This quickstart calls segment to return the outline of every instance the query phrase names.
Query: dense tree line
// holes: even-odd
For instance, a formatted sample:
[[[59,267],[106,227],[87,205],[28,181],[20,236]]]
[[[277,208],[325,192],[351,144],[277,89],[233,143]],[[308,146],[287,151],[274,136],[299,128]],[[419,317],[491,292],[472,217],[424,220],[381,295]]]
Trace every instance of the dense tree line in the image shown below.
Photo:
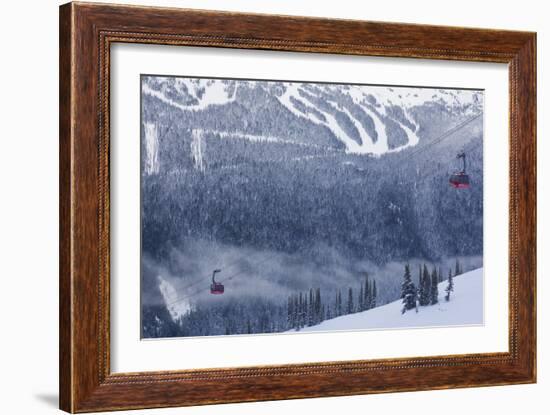
[[[272,333],[313,326],[326,320],[349,314],[365,311],[377,306],[377,291],[376,280],[370,280],[368,274],[357,290],[348,286],[346,300],[342,300],[342,289],[336,290],[332,296],[323,294],[319,287],[289,295],[286,304],[259,297],[249,297],[219,302],[211,302],[195,305],[184,315],[174,321],[163,306],[143,306],[142,327],[144,337],[172,337]]]
[[[403,306],[401,313],[414,309],[418,312],[420,306],[427,306],[434,305],[439,303],[439,283],[443,282],[443,277],[441,272],[441,268],[437,269],[434,265],[430,274],[426,265],[419,266],[418,285],[413,282],[409,264],[406,264],[402,284],[401,295]],[[445,300],[450,302],[450,296],[454,289],[453,277],[463,273],[463,269],[457,258],[455,266],[455,274],[450,268],[448,275]]]
[[[361,282],[359,290],[356,290],[356,296],[352,287],[348,287],[347,292],[347,300],[343,304],[342,295],[342,290],[339,289],[334,292],[334,301],[324,300],[320,288],[311,289],[306,293],[300,292],[289,296],[287,302],[287,328],[299,330],[303,327],[317,325],[323,321],[345,315],[368,310],[377,306],[377,293],[376,280],[370,281],[367,273],[364,282]]]
[[[300,329],[317,325],[324,321],[342,316],[369,310],[383,304],[378,304],[378,295],[377,282],[366,273],[359,286],[338,289],[332,292],[323,292],[320,287],[294,293],[288,296],[285,302],[278,302],[268,298],[258,297],[233,298],[227,301],[213,301],[196,304],[184,315],[174,321],[163,306],[144,306],[142,316],[142,337],[173,337],[273,333]],[[414,283],[409,264],[404,267],[401,297],[403,305],[402,313],[415,309],[419,312],[420,308],[439,304],[439,284],[444,281],[440,268],[432,267],[431,273],[426,264],[419,266],[418,281]],[[451,294],[454,290],[454,277],[464,272],[461,264],[457,259],[454,271],[449,269],[444,299],[451,302]]]

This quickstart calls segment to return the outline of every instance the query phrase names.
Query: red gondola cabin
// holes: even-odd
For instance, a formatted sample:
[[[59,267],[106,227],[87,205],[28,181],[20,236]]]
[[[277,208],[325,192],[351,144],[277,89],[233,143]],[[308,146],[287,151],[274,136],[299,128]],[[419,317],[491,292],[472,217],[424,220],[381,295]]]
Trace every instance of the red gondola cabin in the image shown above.
[[[469,180],[469,176],[463,172],[459,172],[452,175],[451,176],[449,180],[450,184],[455,188],[469,188],[470,185]]]
[[[470,182],[468,174],[466,172],[466,156],[465,152],[462,152],[457,155],[457,158],[461,158],[463,162],[463,167],[462,171],[456,172],[452,174],[449,180],[450,185],[456,188],[461,189],[470,187]]]
[[[221,283],[215,281],[215,277],[216,273],[218,273],[222,271],[218,269],[213,271],[212,278],[212,285],[211,283],[210,290],[211,294],[223,294],[224,292],[224,285]]]

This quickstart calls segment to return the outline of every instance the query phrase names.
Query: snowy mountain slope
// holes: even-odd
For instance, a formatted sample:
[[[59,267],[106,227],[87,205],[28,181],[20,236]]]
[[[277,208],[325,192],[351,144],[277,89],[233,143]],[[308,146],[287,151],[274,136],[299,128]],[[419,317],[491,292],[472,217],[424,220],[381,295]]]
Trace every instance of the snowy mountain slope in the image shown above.
[[[291,95],[286,83],[184,79],[151,76],[142,78],[142,86],[158,92],[153,95],[143,92],[141,143],[144,250],[157,256],[167,246],[180,246],[186,238],[215,239],[226,244],[287,252],[305,252],[313,256],[320,245],[328,244],[351,261],[367,259],[379,265],[404,258],[421,258],[432,263],[448,257],[479,255],[482,250],[482,232],[483,156],[482,151],[483,121],[481,117],[433,146],[430,142],[466,119],[461,110],[451,112],[430,100],[449,92],[417,88],[403,89],[367,86],[291,83]],[[448,185],[449,174],[457,168],[456,153],[462,149],[467,151],[471,188],[460,193]],[[345,144],[330,131],[328,115],[332,115],[342,134],[347,134]],[[352,146],[380,151],[388,151],[383,156],[349,153]],[[451,90],[448,108],[458,102],[464,91]],[[286,93],[292,110],[279,102]],[[403,100],[403,106],[390,105],[394,98]],[[218,99],[209,98],[215,90],[220,91]],[[321,120],[317,124],[308,118]]]
[[[355,85],[319,84],[291,82],[229,80],[162,77],[145,77],[142,83],[142,93],[183,112],[201,112],[216,106],[229,105],[233,103],[253,107],[260,105],[273,106],[277,104],[284,108],[294,117],[304,123],[325,128],[343,145],[346,152],[352,154],[370,154],[379,156],[386,153],[399,151],[417,145],[420,141],[419,133],[421,126],[416,118],[415,109],[429,105],[463,118],[481,113],[483,104],[483,92],[463,90]],[[250,103],[238,99],[239,92],[247,91]],[[250,131],[230,131],[247,136]]]
[[[229,85],[217,80],[189,78],[155,77],[147,77],[148,82],[142,83],[142,93],[153,96],[168,104],[186,111],[197,111],[202,110],[211,105],[223,105],[235,100],[234,88],[230,88]]]
[[[316,326],[306,327],[300,330],[304,332],[345,330],[380,329],[404,328],[436,326],[471,325],[483,324],[483,268],[479,268],[454,278],[454,291],[449,302],[444,299],[447,280],[439,284],[439,304],[430,306],[420,307],[418,313],[413,309],[401,315],[402,304],[400,300],[363,312],[347,315],[324,321]]]
[[[172,319],[175,320],[183,315],[191,309],[187,301],[179,301],[179,295],[177,291],[171,283],[160,275],[157,276],[159,285],[158,283],[159,290],[162,296],[167,309]]]

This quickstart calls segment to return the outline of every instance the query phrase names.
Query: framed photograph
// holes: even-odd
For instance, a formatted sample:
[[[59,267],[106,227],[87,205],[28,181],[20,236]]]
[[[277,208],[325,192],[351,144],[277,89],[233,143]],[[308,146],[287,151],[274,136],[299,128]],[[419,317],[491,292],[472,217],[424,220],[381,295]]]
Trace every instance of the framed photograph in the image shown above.
[[[70,3],[60,7],[60,407],[69,413],[527,383],[536,382],[536,34],[525,32],[80,3]]]

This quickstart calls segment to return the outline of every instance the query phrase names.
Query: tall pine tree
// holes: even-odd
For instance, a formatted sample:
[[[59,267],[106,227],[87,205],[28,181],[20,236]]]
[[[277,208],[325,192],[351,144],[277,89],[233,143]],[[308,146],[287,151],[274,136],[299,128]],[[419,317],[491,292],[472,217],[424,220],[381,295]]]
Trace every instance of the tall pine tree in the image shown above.
[[[418,284],[418,293],[419,299],[422,297],[423,281],[422,265],[419,264]]]
[[[370,300],[370,284],[369,277],[368,273],[366,273],[365,282],[364,297],[363,302],[364,306],[364,310],[367,310]]]
[[[302,292],[300,292],[299,295],[299,305],[298,310],[299,308],[298,315],[298,327],[296,328],[300,329],[305,326],[304,325],[305,320],[304,309],[304,304]]]
[[[455,267],[455,276],[460,275],[462,272],[462,270],[459,262],[457,258],[456,260]]]
[[[403,306],[402,313],[404,313],[408,310],[410,310],[416,307],[416,296],[417,296],[415,284],[413,282],[411,277],[409,265],[407,264],[405,267],[405,271],[403,279],[401,296],[403,300]]]
[[[376,307],[377,299],[377,293],[376,280],[373,280],[371,291],[371,298],[370,307],[371,309]]]
[[[294,326],[294,302],[293,297],[291,294],[288,298],[287,309],[287,327],[289,328],[293,328]]]
[[[438,303],[438,296],[439,294],[438,289],[439,277],[436,268],[434,267],[432,272],[431,279],[430,305],[434,305]]]
[[[358,309],[359,311],[363,311],[367,308],[365,307],[364,288],[363,283],[361,283],[360,289],[358,297]]]
[[[453,278],[451,270],[449,270],[448,283],[448,284],[445,290],[446,292],[445,299],[446,301],[450,301],[450,296],[452,291],[453,293],[454,289],[454,285]]]
[[[309,293],[309,301],[307,307],[307,325],[311,327],[314,323],[314,303],[313,290],[314,289],[310,288]]]
[[[350,314],[354,312],[355,310],[354,311],[353,292],[352,287],[349,287],[348,294],[347,313],[348,314]]]
[[[419,283],[420,284],[419,291],[419,303],[422,307],[430,304],[431,288],[431,280],[429,272],[427,267],[424,263],[422,275],[421,279]]]
[[[315,292],[315,324],[316,324],[320,323],[323,319],[324,315],[324,309],[322,305],[321,295],[320,288],[318,287]]]

